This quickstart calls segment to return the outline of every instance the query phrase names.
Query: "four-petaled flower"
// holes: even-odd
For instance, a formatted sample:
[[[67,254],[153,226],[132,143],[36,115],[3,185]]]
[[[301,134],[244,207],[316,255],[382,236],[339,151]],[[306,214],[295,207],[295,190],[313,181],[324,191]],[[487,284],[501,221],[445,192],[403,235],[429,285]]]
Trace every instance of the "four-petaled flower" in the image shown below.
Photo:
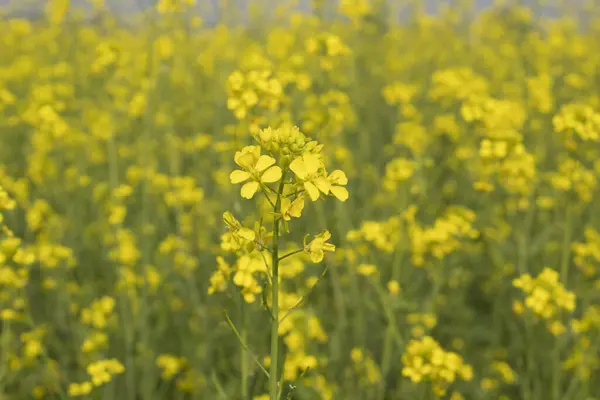
[[[282,218],[286,221],[290,221],[292,217],[296,218],[300,217],[305,205],[304,196],[300,196],[293,201],[286,197],[281,197],[281,212]]]
[[[348,182],[346,175],[343,171],[339,170],[335,170],[329,175],[327,179],[330,184],[330,192],[339,200],[343,202],[347,200],[349,196],[348,190],[344,187]]]
[[[275,165],[276,160],[269,156],[260,154],[260,146],[247,146],[235,153],[234,160],[243,170],[234,170],[230,175],[230,179],[233,184],[244,182],[250,180],[243,185],[241,189],[241,196],[250,200],[258,190],[261,184],[277,182],[281,178],[282,174],[281,168]]]
[[[302,185],[308,194],[312,201],[318,200],[321,192],[327,195],[329,193],[331,185],[324,175],[324,167],[321,160],[317,154],[310,153],[306,153],[291,162],[289,167],[295,174],[297,178],[301,181]]]
[[[312,262],[317,263],[321,262],[323,260],[325,252],[335,252],[335,245],[326,242],[331,238],[331,234],[328,230],[324,230],[323,232],[315,236],[313,240],[309,243],[304,245],[304,251],[310,255]]]

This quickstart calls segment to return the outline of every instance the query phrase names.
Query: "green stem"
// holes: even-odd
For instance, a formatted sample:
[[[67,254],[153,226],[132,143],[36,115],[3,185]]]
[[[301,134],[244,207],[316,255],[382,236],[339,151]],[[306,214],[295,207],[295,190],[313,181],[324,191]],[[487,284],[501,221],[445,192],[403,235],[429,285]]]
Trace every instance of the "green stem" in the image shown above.
[[[561,280],[565,286],[568,282],[568,273],[570,261],[570,251],[572,231],[572,207],[567,203],[565,211],[565,222],[562,249],[562,256],[560,270],[560,274]],[[552,398],[556,400],[561,399],[561,356],[561,348],[563,344],[562,336],[558,336],[552,352],[553,362],[553,371],[552,394]]]
[[[242,348],[241,355],[241,386],[242,384],[241,390],[242,400],[248,400],[249,396],[248,387],[248,358],[245,350]],[[244,308],[243,300],[242,298],[241,308],[242,318],[242,322],[241,339],[243,343],[247,343],[247,331],[246,327],[247,317]]]
[[[394,337],[397,332],[397,328],[393,319],[393,312],[390,310],[385,310],[388,317],[388,324],[384,341],[384,345],[383,356],[381,365],[382,381],[380,396],[381,400],[385,398],[386,390],[386,380],[391,368],[392,354],[394,350]],[[398,281],[403,256],[404,254],[402,247],[396,251],[394,256],[392,278]],[[386,296],[382,297],[382,301],[387,302]],[[383,308],[389,308],[385,303]],[[398,245],[401,246],[400,242]]]
[[[0,372],[0,396],[4,397],[6,395],[5,390],[5,377],[8,373],[8,357],[10,345],[9,341],[10,341],[11,324],[10,320],[3,320],[1,325],[2,329],[0,348],[1,352],[0,357],[1,361]]]
[[[128,293],[121,290],[118,294],[119,300],[119,306],[122,317],[122,327],[124,335],[125,357],[125,388],[128,398],[135,398],[136,387],[135,352],[135,335],[136,337],[135,327],[127,322],[134,318],[131,302]],[[111,193],[119,186],[119,163],[117,145],[113,136],[107,143],[109,178]],[[120,271],[118,268],[116,272],[120,280]]]
[[[272,267],[272,305],[271,338],[270,371],[269,385],[270,389],[270,400],[278,400],[279,391],[278,390],[278,350],[279,340],[278,336],[279,316],[278,294],[279,290],[278,278],[279,274],[279,227],[280,219],[276,213],[280,209],[281,201],[281,197],[283,192],[285,176],[285,171],[284,171],[278,190],[276,202],[274,209],[275,215],[273,220],[274,226],[273,236]]]
[[[527,400],[534,397],[535,385],[534,377],[535,377],[536,362],[534,350],[534,335],[532,328],[531,321],[526,318],[524,322],[525,324],[526,350],[526,367],[527,371],[525,379],[521,388],[523,398]],[[528,245],[528,241],[524,233],[519,235],[518,254],[519,273],[523,274],[528,272],[528,256],[527,251]]]
[[[300,253],[304,251],[304,249],[299,249],[294,251],[293,251],[287,254],[286,254],[279,258],[279,261],[281,261],[296,254]]]
[[[562,254],[560,276],[562,281],[565,286],[568,282],[568,273],[570,256],[572,221],[572,208],[568,203],[565,212],[565,223],[563,239],[562,248]]]

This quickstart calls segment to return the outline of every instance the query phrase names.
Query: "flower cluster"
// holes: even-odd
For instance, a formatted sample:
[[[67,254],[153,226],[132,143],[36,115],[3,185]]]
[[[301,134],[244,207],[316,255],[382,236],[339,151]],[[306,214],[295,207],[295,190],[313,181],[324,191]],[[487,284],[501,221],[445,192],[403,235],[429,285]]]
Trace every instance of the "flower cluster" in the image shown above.
[[[572,244],[572,249],[574,253],[574,263],[587,277],[596,277],[598,274],[600,266],[600,233],[591,227],[584,230],[585,242],[576,242]]]
[[[455,208],[449,210],[445,216],[437,219],[432,226],[423,228],[413,220],[413,216],[407,215],[408,220],[409,232],[411,239],[413,252],[412,259],[413,263],[417,266],[425,266],[426,255],[430,255],[435,259],[440,260],[458,249],[464,240],[475,239],[479,236],[479,231],[472,226],[476,216],[474,212],[465,208]]]
[[[86,371],[90,379],[86,381],[78,383],[72,383],[69,385],[68,394],[73,397],[84,396],[88,396],[94,388],[103,386],[111,381],[115,375],[122,374],[125,370],[124,366],[116,359],[104,359],[92,363],[87,366]]]
[[[238,120],[244,120],[248,117],[260,116],[265,112],[275,112],[282,99],[283,89],[281,82],[273,75],[272,71],[265,69],[258,70],[252,70],[245,73],[241,71],[234,71],[228,78],[228,96],[227,105],[228,109],[232,111]]]
[[[444,396],[451,384],[458,380],[470,381],[473,377],[472,367],[464,362],[458,354],[444,350],[436,340],[429,336],[426,336],[421,339],[414,339],[409,342],[402,357],[403,368],[402,369],[402,375],[408,377],[413,383],[417,383],[425,381],[431,382],[435,396]]]
[[[535,315],[546,321],[549,330],[556,335],[563,333],[565,328],[561,320],[561,316],[563,312],[570,313],[575,310],[575,303],[576,297],[574,293],[567,290],[559,280],[559,273],[547,267],[535,278],[528,274],[524,274],[512,281],[513,285],[527,295],[523,305]],[[517,302],[515,308],[516,312],[522,312],[524,306],[519,302]]]

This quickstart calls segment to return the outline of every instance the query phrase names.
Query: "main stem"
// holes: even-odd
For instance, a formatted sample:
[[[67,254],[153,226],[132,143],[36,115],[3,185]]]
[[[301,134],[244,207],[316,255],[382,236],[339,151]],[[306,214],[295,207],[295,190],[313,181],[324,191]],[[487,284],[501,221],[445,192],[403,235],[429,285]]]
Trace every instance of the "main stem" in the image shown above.
[[[248,381],[248,355],[246,351],[242,345],[241,358],[241,371],[242,375],[241,379],[242,383],[241,392],[243,400],[249,400]],[[243,344],[247,343],[247,332],[246,327],[247,323],[247,319],[243,304],[244,300],[243,299],[241,304],[242,322],[242,330],[241,335]]]
[[[572,209],[570,204],[567,204],[565,211],[565,223],[562,247],[562,255],[560,273],[561,282],[566,286],[568,285],[568,276],[570,260],[571,233],[572,227]],[[552,399],[558,399],[562,398],[561,393],[562,374],[561,361],[561,349],[563,344],[562,337],[558,336],[554,345],[552,353],[553,361],[553,371],[552,394]]]
[[[272,252],[272,301],[271,342],[270,367],[269,388],[270,386],[270,400],[278,400],[279,389],[278,384],[278,347],[279,341],[278,336],[279,314],[278,296],[279,256],[278,246],[279,238],[279,218],[277,213],[280,208],[281,198],[284,185],[285,171],[279,185],[274,211],[273,245]]]

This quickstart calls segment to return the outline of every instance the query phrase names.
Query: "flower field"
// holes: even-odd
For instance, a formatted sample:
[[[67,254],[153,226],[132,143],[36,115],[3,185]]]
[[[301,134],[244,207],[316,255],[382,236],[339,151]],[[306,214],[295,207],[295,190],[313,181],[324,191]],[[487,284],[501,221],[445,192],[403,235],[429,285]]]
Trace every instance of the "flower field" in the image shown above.
[[[245,11],[224,0],[216,5],[217,24],[201,20],[204,0],[160,0],[139,15],[113,14],[102,1],[48,0],[39,14],[24,15],[0,7],[0,399],[202,400],[484,400],[600,400],[600,4],[592,0],[576,9],[570,1],[503,2],[479,11],[471,1],[437,2],[434,14],[421,1],[313,0],[310,10],[299,10],[291,1],[251,2]]]

